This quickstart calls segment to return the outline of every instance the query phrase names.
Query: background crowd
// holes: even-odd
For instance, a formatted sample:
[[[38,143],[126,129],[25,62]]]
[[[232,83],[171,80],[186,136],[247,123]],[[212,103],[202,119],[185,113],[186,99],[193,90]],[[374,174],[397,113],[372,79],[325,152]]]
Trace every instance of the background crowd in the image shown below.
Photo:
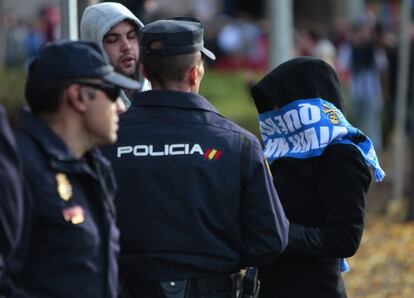
[[[340,75],[343,86],[348,95],[346,99],[347,108],[353,122],[370,135],[379,151],[389,144],[389,137],[394,121],[398,56],[398,32],[399,28],[391,7],[381,12],[378,7],[369,7],[357,20],[335,19],[329,27],[320,22],[295,20],[294,37],[294,56],[314,56],[322,59],[334,66]],[[245,71],[246,81],[252,78],[251,73],[262,73],[267,69],[269,53],[269,25],[265,18],[247,10],[235,9],[218,15],[207,1],[194,1],[193,7],[187,9],[186,13],[195,15],[206,23],[206,44],[216,53],[217,61],[211,65],[211,69],[223,71]],[[30,18],[20,18],[13,12],[6,13],[3,23],[5,30],[5,46],[4,63],[7,69],[24,67],[37,52],[40,46],[46,42],[60,38],[60,15],[59,6],[51,3],[41,8],[38,14]],[[143,1],[136,12],[145,23],[178,13],[170,6],[162,5],[163,1]],[[411,99],[411,87],[406,98]],[[410,123],[406,123],[409,130]],[[354,51],[355,55],[349,55]],[[358,109],[352,108],[358,105]]]

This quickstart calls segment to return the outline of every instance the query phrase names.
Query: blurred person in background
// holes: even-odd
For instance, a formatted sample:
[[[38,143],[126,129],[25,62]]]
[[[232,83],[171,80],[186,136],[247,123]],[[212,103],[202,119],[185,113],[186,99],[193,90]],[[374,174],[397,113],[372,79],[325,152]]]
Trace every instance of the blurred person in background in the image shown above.
[[[295,33],[295,51],[296,56],[313,56],[318,58],[326,62],[332,66],[336,65],[335,64],[336,54],[336,49],[333,43],[327,38],[326,34],[323,29],[315,24],[309,24],[305,26],[299,26]]]
[[[383,148],[387,149],[391,143],[391,138],[394,126],[395,119],[398,75],[398,40],[396,34],[384,25],[378,23],[375,28],[377,43],[384,51],[386,55],[388,63],[387,74],[384,79],[383,90],[384,107],[383,112],[383,125],[382,129],[383,141]],[[414,61],[410,58],[409,77],[409,83],[412,79],[413,65]],[[408,85],[407,99],[411,99],[412,85],[410,82]],[[414,52],[412,46],[411,48],[411,56]],[[409,113],[407,119],[409,122]],[[407,113],[411,110],[408,108]]]
[[[351,122],[365,133],[370,136],[377,151],[381,152],[383,147],[382,140],[382,121],[383,99],[383,84],[384,74],[388,68],[388,62],[387,57],[383,49],[378,46],[374,38],[373,29],[371,24],[363,21],[353,25],[351,37],[351,41],[347,47],[341,47],[338,56],[338,68],[349,73],[349,97]]]
[[[8,68],[14,68],[21,67],[24,63],[26,59],[25,39],[27,34],[27,29],[25,24],[23,20],[18,19],[14,13],[10,12],[11,13],[6,14],[3,21],[5,29],[5,58],[5,66]]]
[[[266,68],[267,60],[267,41],[263,30],[259,20],[255,19],[248,13],[239,12],[235,18],[228,17],[224,17],[217,21],[222,23],[217,31],[216,43],[219,55],[217,61],[214,65],[215,69],[232,70],[238,70],[242,69],[254,71],[255,70],[262,70]]]
[[[383,144],[385,150],[392,144],[392,134],[396,120],[395,117],[396,110],[398,74],[399,62],[399,57],[398,53],[399,49],[397,35],[388,26],[381,24],[377,24],[376,29],[375,27],[379,46],[383,49],[387,57],[388,63],[388,67],[387,76],[385,76],[384,92],[383,131]],[[405,111],[406,115],[405,132],[409,134],[414,132],[414,122],[413,120],[414,112],[412,108],[414,85],[414,23],[411,23],[410,28],[410,53],[407,92],[405,98],[407,106]]]
[[[28,21],[27,34],[25,38],[24,43],[26,54],[26,59],[25,68],[27,69],[28,66],[32,60],[37,54],[40,48],[45,42],[46,41],[45,36],[42,31],[42,27],[40,22],[38,22],[40,21],[35,19],[29,22]]]
[[[122,74],[140,82],[142,86],[139,91],[150,89],[149,83],[142,74],[139,59],[140,54],[138,36],[138,31],[144,24],[127,8],[120,3],[110,2],[105,2],[92,5],[87,7],[83,13],[80,24],[80,39],[97,43],[103,50],[110,64],[114,67],[116,71]],[[124,89],[121,95],[122,100],[127,108],[131,105],[131,97],[136,90],[132,90]]]
[[[341,273],[348,270],[345,258],[354,255],[359,246],[364,226],[365,199],[371,179],[368,165],[373,167],[376,181],[384,178],[384,173],[380,167],[372,144],[368,137],[348,123],[343,114],[343,99],[339,80],[333,68],[322,60],[310,57],[300,57],[288,61],[278,66],[252,87],[251,93],[259,113],[261,135],[265,146],[264,154],[270,165],[274,184],[290,223],[288,246],[284,253],[270,265],[259,268],[259,275],[261,282],[261,298],[318,298],[322,297],[337,298],[346,298],[346,293]]]
[[[60,38],[60,28],[61,18],[60,9],[59,5],[53,4],[49,4],[44,7],[42,12],[42,16],[44,31],[44,37],[47,42],[55,41],[56,40]]]

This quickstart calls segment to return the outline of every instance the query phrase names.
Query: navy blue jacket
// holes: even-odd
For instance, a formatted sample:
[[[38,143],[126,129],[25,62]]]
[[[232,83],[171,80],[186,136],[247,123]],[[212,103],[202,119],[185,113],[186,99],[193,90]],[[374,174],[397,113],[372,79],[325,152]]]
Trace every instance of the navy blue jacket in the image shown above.
[[[288,223],[262,156],[261,146],[256,137],[220,115],[204,98],[196,94],[171,91],[148,91],[137,93],[129,110],[121,115],[119,138],[117,144],[106,151],[112,163],[119,186],[119,191],[116,203],[121,234],[120,272],[132,273],[141,280],[160,280],[183,279],[238,271],[242,267],[262,264],[270,262],[283,251],[287,243]]]
[[[24,269],[15,279],[19,288],[24,289],[30,296],[55,298],[74,297],[116,297],[117,287],[117,278],[118,230],[115,224],[115,214],[113,200],[115,185],[109,162],[96,150],[92,150],[80,160],[74,157],[61,139],[42,121],[27,111],[22,111],[20,116],[17,137],[18,145],[21,153],[25,177],[30,193],[25,220],[27,229],[21,248],[24,259]]]
[[[5,294],[5,287],[8,287],[9,278],[9,274],[16,269],[15,253],[23,228],[23,198],[22,175],[20,162],[18,158],[16,144],[3,110],[0,106],[0,294]]]

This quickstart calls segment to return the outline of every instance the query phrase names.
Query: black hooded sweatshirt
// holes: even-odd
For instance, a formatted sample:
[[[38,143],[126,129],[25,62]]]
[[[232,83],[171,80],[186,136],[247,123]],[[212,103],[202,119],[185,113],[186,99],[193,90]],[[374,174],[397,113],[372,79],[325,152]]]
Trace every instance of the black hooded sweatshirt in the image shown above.
[[[365,198],[371,179],[369,170],[362,156],[357,149],[350,145],[337,144],[328,146],[321,156],[305,159],[281,158],[274,161],[270,166],[276,188],[290,223],[288,247],[283,255],[274,261],[271,265],[260,268],[261,290],[261,298],[343,298],[347,296],[339,268],[339,258],[349,257],[356,253],[360,243],[364,224]],[[298,99],[321,98],[332,103],[342,111],[342,99],[340,83],[336,74],[332,67],[321,60],[309,57],[298,57],[278,66],[252,87],[251,92],[259,113],[282,107]]]

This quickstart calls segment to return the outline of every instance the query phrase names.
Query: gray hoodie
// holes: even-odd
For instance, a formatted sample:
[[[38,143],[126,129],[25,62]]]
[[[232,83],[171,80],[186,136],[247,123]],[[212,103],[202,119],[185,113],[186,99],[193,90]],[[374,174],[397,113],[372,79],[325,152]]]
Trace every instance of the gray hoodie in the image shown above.
[[[113,2],[106,2],[88,6],[84,11],[81,19],[80,28],[80,34],[81,40],[91,41],[97,43],[102,49],[106,56],[102,41],[105,34],[115,25],[125,20],[129,20],[136,24],[138,29],[144,26],[142,22],[127,8],[121,4]],[[150,89],[148,81],[144,79],[138,68],[137,71],[137,79],[141,82],[142,86],[141,91]],[[122,92],[121,97],[127,107],[130,107],[130,101],[124,92]]]

